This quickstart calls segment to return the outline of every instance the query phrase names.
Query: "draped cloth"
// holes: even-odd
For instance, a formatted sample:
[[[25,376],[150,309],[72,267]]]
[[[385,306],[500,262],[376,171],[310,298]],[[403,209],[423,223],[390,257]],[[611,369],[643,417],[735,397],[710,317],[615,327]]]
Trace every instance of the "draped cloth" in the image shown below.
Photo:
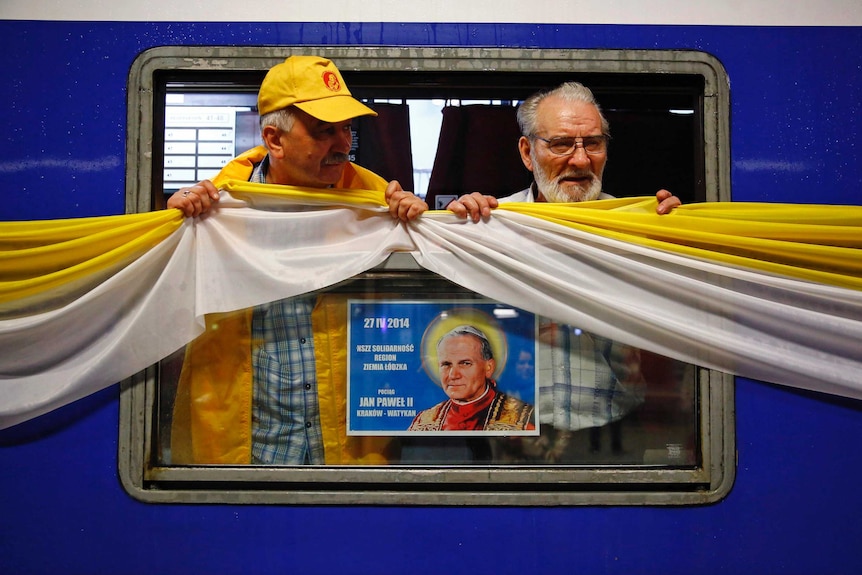
[[[574,204],[505,204],[480,223],[462,220],[445,211],[431,211],[406,224],[390,217],[382,193],[362,190],[311,190],[230,180],[224,186],[222,201],[205,217],[186,219],[176,210],[100,218],[0,223],[0,429],[15,425],[123,380],[181,348],[203,331],[205,314],[231,311],[328,287],[380,264],[393,252],[410,252],[421,266],[477,293],[640,348],[705,367],[768,382],[862,399],[862,206],[720,203],[686,204],[667,216],[655,215],[655,198],[614,199]]]

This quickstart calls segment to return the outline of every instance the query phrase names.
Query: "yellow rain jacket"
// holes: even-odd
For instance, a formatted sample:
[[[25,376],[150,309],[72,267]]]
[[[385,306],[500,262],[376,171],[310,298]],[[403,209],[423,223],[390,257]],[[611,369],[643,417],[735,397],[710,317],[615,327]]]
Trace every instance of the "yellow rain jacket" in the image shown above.
[[[251,464],[252,352],[252,308],[235,312],[207,315],[205,332],[187,346],[175,400],[171,437],[171,457],[174,464]],[[321,296],[312,315],[319,401],[326,464],[377,464],[387,462],[385,451],[391,440],[377,437],[346,437],[346,405],[347,323],[345,298],[338,296]],[[213,181],[217,188],[230,179],[249,180],[255,164],[263,160],[268,151],[260,146],[239,156],[223,168]],[[385,191],[387,182],[372,172],[350,163],[335,188]]]

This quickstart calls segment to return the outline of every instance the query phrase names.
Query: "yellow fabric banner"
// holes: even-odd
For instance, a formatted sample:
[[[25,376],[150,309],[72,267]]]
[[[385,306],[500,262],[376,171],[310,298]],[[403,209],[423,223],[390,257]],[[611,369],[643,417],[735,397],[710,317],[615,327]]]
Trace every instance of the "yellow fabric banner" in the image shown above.
[[[61,221],[0,223],[0,428],[23,421],[124,379],[177,350],[202,333],[206,314],[224,313],[325,288],[382,263],[392,252],[409,252],[421,266],[482,295],[647,350],[701,366],[786,385],[862,398],[862,345],[862,206],[713,203],[684,205],[665,217],[655,215],[655,198],[633,198],[569,204],[504,204],[482,223],[460,220],[449,212],[433,211],[406,225],[390,217],[381,191],[313,190],[232,180],[225,182],[222,201],[208,216],[185,220],[177,210]]]

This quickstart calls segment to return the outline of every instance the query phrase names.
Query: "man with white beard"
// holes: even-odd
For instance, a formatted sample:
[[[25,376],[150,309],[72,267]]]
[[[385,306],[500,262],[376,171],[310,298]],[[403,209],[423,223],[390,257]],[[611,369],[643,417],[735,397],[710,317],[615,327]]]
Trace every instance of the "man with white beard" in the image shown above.
[[[602,191],[602,176],[608,156],[609,125],[591,91],[580,83],[568,82],[548,91],[540,92],[529,97],[519,107],[517,116],[522,135],[517,143],[524,166],[533,173],[534,181],[531,187],[506,197],[498,199],[475,192],[462,196],[448,205],[447,209],[462,217],[470,217],[475,221],[490,215],[491,209],[504,202],[575,202],[614,198]],[[666,190],[659,190],[656,195],[658,201],[657,214],[667,214],[682,202]]]
[[[515,461],[539,461],[577,463],[583,442],[593,454],[602,451],[601,430],[606,427],[610,430],[612,454],[623,454],[624,419],[628,430],[637,429],[637,409],[643,402],[646,383],[640,369],[640,350],[547,318],[541,318],[539,324],[539,353],[536,365],[539,390],[541,437],[492,441],[492,450],[498,458]],[[462,196],[448,205],[447,209],[462,217],[470,218],[475,222],[490,215],[491,209],[504,202],[540,202],[565,203],[614,198],[602,191],[602,176],[608,157],[609,125],[591,91],[580,83],[568,82],[555,88],[532,95],[521,104],[517,113],[521,134],[518,144],[522,162],[533,173],[534,181],[529,188],[499,199],[476,192]],[[666,189],[656,193],[658,214],[667,214],[682,202]]]

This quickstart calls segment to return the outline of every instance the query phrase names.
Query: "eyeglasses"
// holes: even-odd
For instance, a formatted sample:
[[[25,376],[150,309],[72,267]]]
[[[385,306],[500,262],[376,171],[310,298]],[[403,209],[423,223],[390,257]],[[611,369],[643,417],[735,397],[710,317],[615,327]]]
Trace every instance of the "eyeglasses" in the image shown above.
[[[586,153],[590,155],[596,155],[606,152],[609,136],[605,135],[594,135],[596,136],[576,137],[568,137],[564,136],[548,139],[535,136],[533,137],[546,143],[549,151],[556,156],[567,156],[573,154],[579,145],[583,148]]]

